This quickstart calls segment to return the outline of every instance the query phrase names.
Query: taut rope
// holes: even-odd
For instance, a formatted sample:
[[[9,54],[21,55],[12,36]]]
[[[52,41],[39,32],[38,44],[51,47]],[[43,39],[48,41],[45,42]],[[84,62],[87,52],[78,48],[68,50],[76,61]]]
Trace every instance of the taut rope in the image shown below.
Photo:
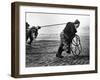
[[[40,27],[47,27],[52,26],[63,25],[68,23],[59,23],[61,24],[57,24],[45,25]]]

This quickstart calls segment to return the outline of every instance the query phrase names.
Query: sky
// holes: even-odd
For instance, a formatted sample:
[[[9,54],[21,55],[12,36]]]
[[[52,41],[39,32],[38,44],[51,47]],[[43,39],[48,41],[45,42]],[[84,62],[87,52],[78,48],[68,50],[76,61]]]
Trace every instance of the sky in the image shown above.
[[[80,26],[77,30],[77,34],[82,35],[89,35],[90,20],[90,16],[88,15],[84,15],[70,14],[57,14],[43,13],[28,13],[30,12],[26,13],[26,23],[27,21],[30,25],[30,27],[35,26],[41,26],[55,24],[65,23],[70,22],[74,22],[77,18],[80,22]],[[54,26],[45,27],[43,27],[39,30],[39,34],[42,34],[38,36],[41,36],[43,34],[60,34],[63,29],[65,28],[66,24],[62,25]]]

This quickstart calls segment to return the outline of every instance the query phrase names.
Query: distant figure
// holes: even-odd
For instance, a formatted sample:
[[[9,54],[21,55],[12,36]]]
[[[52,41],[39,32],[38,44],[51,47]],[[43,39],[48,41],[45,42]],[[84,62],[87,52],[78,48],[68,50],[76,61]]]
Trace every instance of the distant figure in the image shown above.
[[[27,43],[31,45],[32,41],[36,39],[38,35],[38,30],[42,27],[38,26],[39,27],[32,26],[34,27],[29,28],[26,33],[26,43],[29,38],[31,40]],[[26,26],[27,26],[27,25],[26,24]]]
[[[71,54],[70,53],[70,44],[72,43],[72,39],[75,37],[75,33],[77,33],[77,28],[79,27],[80,23],[80,21],[76,19],[75,22],[68,22],[65,27],[63,31],[62,31],[60,35],[61,41],[58,51],[56,55],[56,57],[63,58],[63,56],[61,55],[64,50],[64,46],[67,46],[67,53]]]
[[[26,22],[26,37],[28,34],[29,28],[30,24],[29,26],[28,22]]]
[[[29,29],[29,28],[30,24],[29,26],[28,22],[26,22],[26,30]]]

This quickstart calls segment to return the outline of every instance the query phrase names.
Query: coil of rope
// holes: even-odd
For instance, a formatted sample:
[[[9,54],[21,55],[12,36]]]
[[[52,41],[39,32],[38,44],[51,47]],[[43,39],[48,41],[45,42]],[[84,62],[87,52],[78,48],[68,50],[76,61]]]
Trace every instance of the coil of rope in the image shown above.
[[[75,37],[73,38],[73,40],[72,40],[72,46],[71,46],[71,50],[74,55],[79,55],[82,52],[82,45],[81,46],[80,37],[77,34],[75,34]],[[79,52],[77,53],[77,49]],[[72,47],[72,46],[74,46]],[[74,48],[73,47],[74,47]]]

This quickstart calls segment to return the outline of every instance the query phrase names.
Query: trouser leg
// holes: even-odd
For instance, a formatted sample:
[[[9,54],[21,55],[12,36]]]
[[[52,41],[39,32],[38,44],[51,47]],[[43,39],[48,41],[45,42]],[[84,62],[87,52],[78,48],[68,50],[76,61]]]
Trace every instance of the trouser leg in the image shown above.
[[[30,44],[30,46],[33,40],[33,36],[30,34],[29,36],[30,40],[28,44]]]
[[[58,51],[56,55],[57,56],[61,56],[63,50],[63,46],[65,46],[61,43],[58,49]]]
[[[68,47],[67,49],[68,49],[67,53],[70,53],[71,49],[70,44],[72,43],[72,39],[69,39],[67,43]]]

